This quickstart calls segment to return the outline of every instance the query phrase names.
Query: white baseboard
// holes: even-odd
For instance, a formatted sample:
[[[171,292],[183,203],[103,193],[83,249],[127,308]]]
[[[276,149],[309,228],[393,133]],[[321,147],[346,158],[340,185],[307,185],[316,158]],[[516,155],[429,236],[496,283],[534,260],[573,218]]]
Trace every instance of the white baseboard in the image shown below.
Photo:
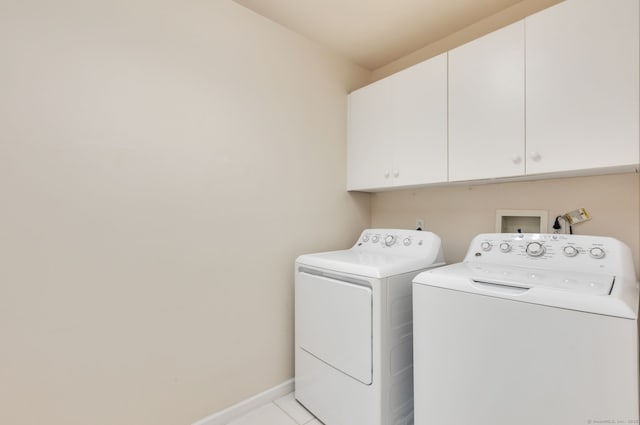
[[[285,382],[227,408],[195,422],[191,425],[225,425],[229,422],[242,416],[248,412],[256,408],[267,404],[285,395],[294,391],[294,379],[290,379]]]

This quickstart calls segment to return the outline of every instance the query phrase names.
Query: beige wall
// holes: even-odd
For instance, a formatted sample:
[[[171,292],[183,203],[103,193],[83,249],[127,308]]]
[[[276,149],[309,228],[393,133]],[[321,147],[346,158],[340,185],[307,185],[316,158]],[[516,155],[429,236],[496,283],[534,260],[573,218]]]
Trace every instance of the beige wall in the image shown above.
[[[370,74],[227,0],[185,2],[176,0],[57,1],[27,0],[0,3],[0,272],[0,423],[14,425],[44,423],[54,425],[126,424],[173,425],[190,423],[293,377],[293,260],[299,253],[347,247],[370,221],[370,195],[345,193],[346,93],[367,81]]]
[[[583,177],[523,182],[497,183],[471,186],[461,185],[377,193],[372,195],[372,227],[413,228],[416,218],[424,218],[426,229],[439,235],[443,240],[443,248],[447,264],[461,261],[472,238],[479,233],[495,233],[496,209],[544,210],[548,212],[549,232],[556,216],[578,208],[585,208],[593,220],[574,225],[574,234],[611,236],[625,242],[632,250],[637,275],[640,276],[640,174],[627,174]]]

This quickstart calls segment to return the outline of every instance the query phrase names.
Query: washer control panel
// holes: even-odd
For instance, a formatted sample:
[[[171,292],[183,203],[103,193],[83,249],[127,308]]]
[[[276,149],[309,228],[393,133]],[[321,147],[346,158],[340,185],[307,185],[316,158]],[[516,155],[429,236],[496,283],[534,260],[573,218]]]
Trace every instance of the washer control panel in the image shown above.
[[[603,271],[608,268],[616,257],[620,242],[609,237],[560,234],[482,234],[475,237],[469,248],[465,261],[483,262],[499,264],[543,267],[557,269],[574,269],[578,271]]]

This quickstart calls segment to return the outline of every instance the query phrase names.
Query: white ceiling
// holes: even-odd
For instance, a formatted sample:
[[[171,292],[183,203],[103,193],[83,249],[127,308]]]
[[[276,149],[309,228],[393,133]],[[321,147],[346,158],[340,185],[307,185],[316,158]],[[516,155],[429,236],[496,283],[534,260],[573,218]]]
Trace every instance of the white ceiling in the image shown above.
[[[237,3],[335,51],[367,69],[374,70],[474,23],[518,3],[523,0],[233,0]]]

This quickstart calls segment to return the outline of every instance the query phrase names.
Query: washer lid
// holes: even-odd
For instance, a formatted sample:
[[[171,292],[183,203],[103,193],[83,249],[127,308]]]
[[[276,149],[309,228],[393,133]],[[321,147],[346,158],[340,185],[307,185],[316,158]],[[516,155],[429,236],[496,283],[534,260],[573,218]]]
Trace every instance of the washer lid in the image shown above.
[[[336,272],[374,278],[382,278],[436,266],[444,263],[433,264],[433,258],[421,257],[423,258],[409,257],[385,253],[369,252],[351,249],[344,250],[302,255],[295,260],[299,265],[303,265],[320,268]]]
[[[476,263],[466,263],[466,268],[470,273],[472,281],[477,284],[496,285],[528,289],[537,287],[554,290],[581,293],[593,295],[609,295],[615,280],[613,276],[602,274],[562,271],[552,271],[541,269],[535,269],[501,265],[491,265]]]
[[[632,319],[637,319],[638,301],[631,290],[624,290],[631,284],[612,275],[569,271],[560,271],[482,263],[464,262],[421,273],[413,280],[414,284],[421,284],[481,295],[490,296],[555,307]]]

